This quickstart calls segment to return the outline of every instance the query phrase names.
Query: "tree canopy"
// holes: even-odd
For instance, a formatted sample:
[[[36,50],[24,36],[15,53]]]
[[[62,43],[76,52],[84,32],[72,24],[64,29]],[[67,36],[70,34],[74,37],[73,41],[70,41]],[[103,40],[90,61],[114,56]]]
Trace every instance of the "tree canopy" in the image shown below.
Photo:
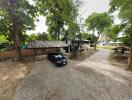
[[[123,31],[126,35],[126,36],[125,40],[130,41],[131,46],[129,47],[131,47],[128,59],[128,68],[132,70],[132,65],[131,67],[132,59],[132,0],[110,0],[110,7],[111,5],[110,11],[111,13],[115,11],[119,11],[119,17],[122,21],[122,22],[125,26],[123,30]]]
[[[120,19],[122,20],[122,24],[124,24],[125,25],[124,30],[123,28],[125,34],[129,34],[130,36],[130,40],[132,40],[132,0],[111,0],[110,4],[111,8],[110,8],[109,12],[112,13],[115,11],[119,11],[119,15],[118,13]]]
[[[9,39],[10,37],[10,43],[11,41],[14,45],[15,43],[15,47],[17,54],[18,61],[19,60],[23,59],[22,58],[22,56],[20,46],[20,35],[21,37],[23,33],[30,29],[33,29],[35,27],[34,23],[34,19],[36,16],[36,9],[32,4],[31,6],[27,0],[2,0],[0,4],[1,5],[0,8],[0,34],[2,34],[8,36]]]
[[[98,38],[94,39],[95,48],[96,50],[96,43],[99,38],[99,36],[103,33],[106,28],[110,27],[113,21],[111,16],[106,13],[93,13],[89,16],[88,17],[85,21],[85,26],[86,26],[88,30],[93,30],[93,34],[94,36],[94,32],[97,31],[98,36],[96,37]]]
[[[126,22],[132,23],[132,0],[110,0],[110,4],[111,8],[110,7],[110,12],[119,11],[119,17],[124,21],[128,21]]]
[[[110,37],[108,38],[114,41],[118,40],[117,39],[117,35],[118,36],[122,29],[120,25],[112,25],[112,26],[107,28],[106,30],[105,28],[105,35],[108,37]]]
[[[98,31],[103,32],[105,28],[109,27],[112,23],[112,17],[110,16],[106,13],[92,13],[85,21],[85,26],[86,26],[88,30],[94,30]]]
[[[66,26],[68,27],[67,31],[68,29],[71,33],[74,30],[75,33],[75,28],[77,28],[76,15],[77,17],[77,9],[74,2],[72,1],[74,0],[37,0],[37,4],[36,2],[39,11],[40,13],[41,14],[45,16],[46,16],[46,24],[48,25],[48,29],[49,33],[54,35],[54,34],[59,37],[60,34],[63,34],[64,35],[66,31],[65,25]]]
[[[29,4],[30,3],[26,0],[2,0],[1,3],[2,6],[0,8],[0,34],[6,35],[12,39],[12,35],[13,21],[12,15],[16,17],[14,17],[15,22],[17,25],[17,29],[18,29],[20,34],[24,33],[28,30],[34,29],[35,28],[34,21],[36,19],[34,19],[36,15],[36,10],[34,6]],[[13,1],[14,3],[14,5],[13,3],[11,7],[10,1]],[[13,9],[13,12],[10,10]]]

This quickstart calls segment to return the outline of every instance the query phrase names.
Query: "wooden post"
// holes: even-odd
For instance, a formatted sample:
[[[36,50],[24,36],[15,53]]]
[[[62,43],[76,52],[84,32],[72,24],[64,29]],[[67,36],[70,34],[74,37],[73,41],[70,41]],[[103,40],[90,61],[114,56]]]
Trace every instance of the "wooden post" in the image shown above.
[[[131,43],[130,50],[128,58],[128,69],[131,70],[132,70],[132,41]]]

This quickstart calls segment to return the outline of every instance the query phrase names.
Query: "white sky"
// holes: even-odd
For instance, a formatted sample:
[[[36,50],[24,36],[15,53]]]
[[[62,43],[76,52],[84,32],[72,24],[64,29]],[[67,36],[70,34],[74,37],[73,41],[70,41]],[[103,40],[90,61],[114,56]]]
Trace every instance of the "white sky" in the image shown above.
[[[34,34],[45,32],[47,32],[48,27],[47,27],[45,23],[46,23],[46,18],[42,16],[40,16],[38,17],[39,21],[37,21],[39,22],[35,21],[36,29],[31,31],[27,31],[27,34],[36,33]]]
[[[86,18],[94,12],[99,12],[97,13],[103,12],[107,12],[109,9],[109,0],[80,0],[82,3],[81,7],[79,9],[79,14],[85,19]]]
[[[79,9],[79,15],[83,17],[83,19],[85,19],[94,12],[99,12],[97,13],[106,12],[108,11],[110,7],[109,4],[109,0],[79,0],[83,3],[82,4]],[[39,33],[46,32],[48,28],[47,27],[45,24],[45,18],[42,16],[41,16],[37,19],[41,20],[39,22],[35,22],[36,27],[37,28],[33,31],[28,32],[30,31],[26,32],[29,33],[29,34],[34,32],[35,33]],[[115,24],[119,24],[120,22],[121,21],[117,18],[115,18],[116,20],[115,19]],[[31,4],[32,2],[33,4],[32,0],[29,0]],[[113,14],[115,15],[118,13]]]

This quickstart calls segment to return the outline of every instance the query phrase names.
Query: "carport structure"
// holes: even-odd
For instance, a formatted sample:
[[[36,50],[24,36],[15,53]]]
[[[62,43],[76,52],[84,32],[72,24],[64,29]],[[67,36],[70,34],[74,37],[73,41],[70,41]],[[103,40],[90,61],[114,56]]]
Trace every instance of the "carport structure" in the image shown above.
[[[38,40],[34,41],[30,41],[28,44],[27,48],[23,49],[21,49],[22,55],[24,57],[28,57],[32,56],[36,58],[37,58],[38,55],[44,55],[49,53],[56,52],[60,51],[60,48],[68,47],[68,45],[61,41],[45,41],[45,42]],[[16,51],[13,49],[12,50],[4,51],[0,52],[0,60],[9,59],[13,59],[17,57]]]
[[[44,41],[35,40],[37,41],[30,41],[28,44],[28,48],[26,49],[29,49],[33,50],[35,58],[36,57],[38,56],[36,55],[41,55],[51,53],[59,52],[61,47],[62,48],[68,47],[68,44],[65,43],[61,41],[48,41],[42,42]]]

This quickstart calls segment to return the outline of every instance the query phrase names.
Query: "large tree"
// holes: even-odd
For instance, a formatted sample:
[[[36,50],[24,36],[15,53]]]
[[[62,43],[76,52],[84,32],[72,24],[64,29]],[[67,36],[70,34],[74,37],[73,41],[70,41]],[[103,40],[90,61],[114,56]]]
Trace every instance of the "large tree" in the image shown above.
[[[125,36],[129,36],[129,39],[131,43],[130,47],[131,47],[128,59],[128,67],[131,71],[132,69],[132,0],[110,0],[110,7],[111,5],[110,11],[111,13],[117,11],[119,11],[119,17],[122,21],[122,25],[123,23],[125,25],[124,29],[123,29],[125,34],[127,35]]]
[[[17,53],[17,57],[19,61],[20,59],[21,61],[22,57],[20,46],[20,36],[23,36],[21,35],[27,31],[27,30],[32,29],[35,27],[34,23],[34,19],[36,15],[36,10],[34,6],[29,4],[30,3],[26,0],[1,0],[0,5],[0,34],[6,35],[12,38],[10,38],[13,43],[15,46],[16,51]]]
[[[117,41],[117,37],[121,31],[122,29],[121,25],[112,25],[112,26],[107,28],[106,30],[105,28],[105,34],[109,39],[114,41],[115,43]]]
[[[85,21],[85,26],[86,26],[88,30],[92,30],[93,32],[94,47],[95,51],[96,49],[96,45],[98,40],[100,36],[104,31],[106,28],[110,27],[113,21],[112,22],[112,17],[110,16],[106,13],[93,13],[89,16],[88,17]],[[97,35],[95,39],[95,31],[97,31],[98,37]]]
[[[76,15],[77,17],[77,10],[75,4],[74,5],[73,0],[37,0],[37,3],[36,4],[40,13],[41,14],[45,16],[46,16],[46,25],[47,23],[49,33],[53,35],[56,35],[59,41],[60,34],[61,35],[67,36],[68,31],[67,33],[65,26],[69,27],[68,28],[67,30],[71,32],[74,30],[75,33],[75,30],[78,30],[74,28],[77,28]]]

